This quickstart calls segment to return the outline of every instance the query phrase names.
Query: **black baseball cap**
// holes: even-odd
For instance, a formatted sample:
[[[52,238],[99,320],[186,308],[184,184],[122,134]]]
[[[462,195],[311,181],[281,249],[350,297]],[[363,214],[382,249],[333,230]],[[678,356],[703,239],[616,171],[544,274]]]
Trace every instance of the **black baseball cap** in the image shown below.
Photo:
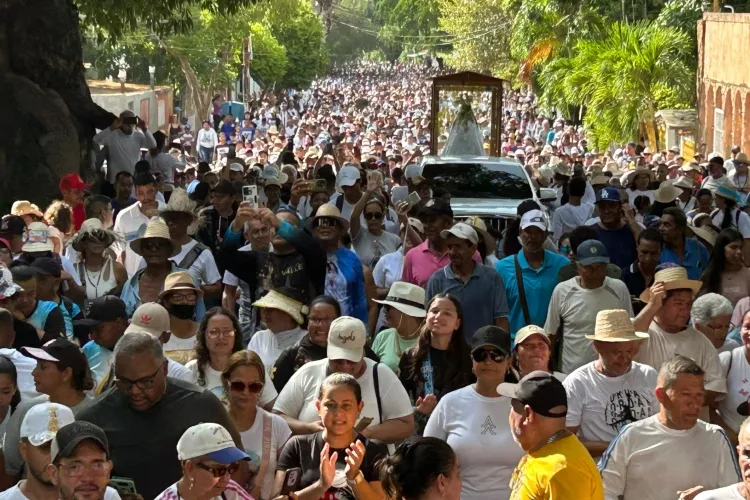
[[[19,216],[15,215],[6,215],[2,217],[2,221],[0,224],[0,233],[4,234],[13,235],[22,235],[26,228],[26,224],[23,218]]]
[[[89,326],[95,326],[105,322],[113,321],[119,318],[128,319],[125,303],[119,297],[111,295],[106,295],[93,300],[90,304],[88,315],[85,319],[74,321],[74,325]]]
[[[62,265],[55,257],[42,257],[36,259],[31,263],[30,267],[34,269],[39,275],[52,276],[60,279],[62,271]]]
[[[88,364],[87,359],[78,345],[64,338],[59,338],[48,342],[40,348],[24,347],[20,349],[23,354],[37,360],[52,362],[57,364],[60,370],[70,367],[74,373],[84,373],[88,368]]]
[[[441,198],[434,198],[429,200],[419,209],[418,216],[427,218],[431,217],[446,216],[453,217],[453,212],[449,202]]]
[[[508,332],[497,326],[489,325],[480,328],[476,330],[472,337],[472,341],[471,346],[472,352],[483,347],[488,346],[493,347],[502,352],[507,356],[510,355],[511,349],[511,338]]]
[[[497,388],[498,393],[503,396],[515,399],[530,407],[536,413],[549,418],[564,418],[567,413],[567,397],[565,389],[561,382],[550,373],[542,371],[533,371],[522,378],[517,384],[507,383],[500,384]]]
[[[60,458],[66,458],[71,456],[78,445],[83,441],[89,439],[97,443],[109,458],[108,441],[105,432],[99,427],[92,423],[84,421],[76,421],[60,428],[52,441],[50,451],[50,460],[53,464]]]
[[[234,187],[230,181],[226,180],[222,180],[213,188],[212,193],[233,196],[236,194]]]

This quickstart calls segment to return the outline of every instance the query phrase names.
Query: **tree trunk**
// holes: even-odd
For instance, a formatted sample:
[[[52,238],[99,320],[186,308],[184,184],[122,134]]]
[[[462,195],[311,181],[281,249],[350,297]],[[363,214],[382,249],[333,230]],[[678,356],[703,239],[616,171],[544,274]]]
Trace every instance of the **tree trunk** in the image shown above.
[[[29,199],[43,207],[59,195],[58,184],[60,176],[77,171],[88,181],[94,181],[92,142],[95,129],[107,128],[116,117],[93,102],[84,75],[78,13],[71,0],[3,0],[0,4],[0,122],[0,212],[5,213],[14,200]]]

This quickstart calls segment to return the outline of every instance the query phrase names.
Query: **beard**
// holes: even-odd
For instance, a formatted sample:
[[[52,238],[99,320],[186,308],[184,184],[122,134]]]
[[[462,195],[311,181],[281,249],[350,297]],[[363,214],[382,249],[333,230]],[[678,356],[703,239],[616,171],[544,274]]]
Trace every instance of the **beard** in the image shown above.
[[[32,477],[40,484],[44,487],[50,489],[54,489],[54,485],[50,480],[43,477],[43,472],[38,470],[29,463],[28,470]]]
[[[80,498],[74,489],[71,490],[70,487],[60,485],[59,490],[60,500],[79,500]],[[105,496],[106,488],[105,489],[98,491],[95,500],[104,500]]]

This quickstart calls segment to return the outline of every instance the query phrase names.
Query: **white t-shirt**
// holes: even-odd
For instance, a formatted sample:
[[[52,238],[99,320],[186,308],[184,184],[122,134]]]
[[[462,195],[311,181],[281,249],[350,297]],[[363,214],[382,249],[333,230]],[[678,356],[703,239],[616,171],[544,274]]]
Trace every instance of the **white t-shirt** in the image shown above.
[[[197,335],[184,339],[172,334],[168,342],[163,345],[164,354],[171,359],[183,365],[187,363],[192,356],[197,340]]]
[[[740,493],[739,484],[734,484],[721,488],[702,492],[695,497],[694,500],[745,500],[745,497]]]
[[[736,348],[732,351],[719,354],[722,375],[726,378],[727,390],[726,395],[718,404],[718,411],[721,417],[734,432],[738,432],[742,423],[747,417],[738,413],[738,408],[743,404],[746,415],[750,409],[750,365],[745,358],[745,348],[741,346]]]
[[[32,372],[36,367],[37,363],[36,359],[24,355],[15,349],[9,348],[0,348],[0,355],[6,356],[12,361],[16,368],[17,374],[17,384],[18,388],[21,392],[22,399],[30,399],[41,395],[36,390]]]
[[[525,453],[514,441],[508,421],[508,416],[511,407],[509,398],[503,397],[489,398],[478,394],[471,385],[445,395],[439,402],[429,419],[424,432],[424,437],[435,437],[447,442],[458,456],[461,467],[462,488],[461,500],[479,500],[487,499],[508,500],[510,496],[509,482],[513,471]]]
[[[324,359],[307,363],[292,375],[280,394],[274,406],[274,410],[297,419],[303,422],[314,422],[320,420],[315,405],[320,385],[328,374],[328,358]],[[395,419],[413,414],[413,409],[407,393],[403,386],[392,370],[382,363],[378,363],[378,368],[381,409],[383,420]],[[361,387],[364,406],[360,418],[370,417],[374,420],[370,425],[376,425],[380,423],[372,373],[375,362],[364,357],[367,366],[365,372],[358,380]]]
[[[399,234],[400,227],[398,222],[393,222],[397,220],[397,214],[393,209],[389,207],[387,216],[384,218],[385,230],[391,233]],[[351,214],[353,210],[354,204],[351,204],[344,198],[341,211],[341,216],[348,221],[351,219]],[[336,206],[336,202],[337,198],[344,195],[335,192],[330,199],[329,204]],[[364,211],[360,216],[361,227],[366,228],[367,227]]]
[[[706,336],[691,327],[675,334],[664,332],[654,320],[648,330],[649,338],[642,341],[640,348],[634,360],[652,367],[658,372],[664,362],[668,361],[678,354],[685,356],[695,361],[705,372],[705,389],[721,393],[726,393],[726,383],[722,375],[718,355],[715,348]]]
[[[716,179],[710,175],[703,179],[701,184],[701,188],[706,188],[715,193],[718,187],[723,184],[730,181],[726,175],[722,175],[720,178]]]
[[[117,250],[118,254],[124,249],[125,254],[124,266],[130,278],[138,271],[142,257],[131,250],[130,243],[138,237],[138,233],[141,226],[147,224],[150,219],[143,214],[140,209],[140,201],[130,206],[121,210],[118,214],[114,225],[113,230],[124,236],[125,240],[124,248],[119,245]],[[163,210],[166,205],[158,201],[158,210]]]
[[[191,382],[192,378],[191,372],[183,365],[173,360],[168,358],[168,377],[174,378],[188,382]]]
[[[291,435],[291,431],[287,423],[281,416],[269,413],[258,407],[255,420],[252,426],[247,430],[240,432],[243,448],[250,458],[249,465],[251,473],[255,476],[259,471],[262,459],[263,449],[263,436],[264,418],[271,418],[271,445],[268,462],[261,489],[261,498],[268,499],[272,498],[272,492],[276,470],[277,459],[284,445]]]
[[[229,271],[224,271],[223,283],[224,285],[233,286],[239,286],[239,278],[235,275]],[[248,251],[252,249],[252,245],[250,243],[239,248],[238,251]]]
[[[652,367],[633,362],[630,371],[618,377],[608,377],[596,370],[594,361],[574,370],[563,382],[568,398],[568,410],[565,423],[569,427],[580,426],[578,434],[583,439],[589,441],[611,441],[623,427],[629,423],[643,419],[658,413],[659,404],[655,394],[658,373]]]
[[[22,480],[11,488],[0,493],[0,500],[34,500],[27,497],[20,491],[20,485],[26,480]],[[104,496],[104,500],[122,500],[116,489],[107,486]]]
[[[302,339],[308,333],[299,327],[291,330],[275,334],[269,330],[262,330],[255,333],[248,344],[247,349],[255,352],[261,359],[266,370],[267,376],[270,376],[270,372],[275,362],[286,347],[292,346]]]
[[[195,260],[187,270],[195,282],[201,285],[210,285],[216,283],[221,280],[221,275],[218,270],[214,257],[210,249],[206,248]],[[197,244],[197,240],[193,240],[182,246],[180,253],[168,259],[178,265],[181,263],[191,249]],[[145,260],[141,256],[138,270],[146,268]]]
[[[582,203],[577,206],[572,205],[568,203],[555,210],[552,219],[552,229],[554,240],[559,240],[562,234],[569,232],[578,227],[584,225],[585,221],[589,219],[593,213],[594,206],[588,203]]]
[[[731,212],[731,225],[737,228],[745,239],[750,238],[750,215],[743,211],[738,212],[739,209],[735,208]],[[711,215],[713,225],[717,228],[721,228],[724,220],[724,211],[716,209]]]
[[[658,414],[648,418],[628,425],[618,435],[601,458],[599,464],[605,492],[605,500],[616,500],[620,496],[625,500],[656,500],[675,499],[678,491],[683,491],[700,485],[708,490],[736,483],[740,480],[740,470],[735,455],[735,451],[723,430],[718,426],[698,420],[695,426],[688,430],[672,430],[658,421]]]
[[[628,196],[628,202],[634,209],[635,207],[634,203],[636,198],[640,196],[644,196],[648,198],[653,205],[654,199],[653,190],[644,190],[646,191],[626,189]]]
[[[200,384],[198,380],[198,367],[197,360],[193,359],[187,363],[184,367],[190,374],[189,382],[209,390],[221,400],[224,398],[223,388],[221,380],[221,372],[214,369],[209,365],[204,366],[205,384]],[[267,377],[259,400],[259,406],[263,407],[273,401],[278,395],[273,383]]]
[[[597,313],[602,310],[623,309],[633,316],[629,291],[622,281],[606,277],[602,286],[596,289],[584,289],[579,284],[577,276],[556,285],[550,301],[544,330],[556,335],[562,325],[562,373],[569,374],[577,368],[598,358],[593,348],[593,341],[586,339],[584,335],[591,335],[594,331]]]

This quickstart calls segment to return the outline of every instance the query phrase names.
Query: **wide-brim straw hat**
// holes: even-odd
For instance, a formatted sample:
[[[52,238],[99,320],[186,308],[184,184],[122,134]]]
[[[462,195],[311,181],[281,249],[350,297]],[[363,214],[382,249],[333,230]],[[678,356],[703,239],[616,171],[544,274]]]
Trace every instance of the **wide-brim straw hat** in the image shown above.
[[[43,217],[43,213],[42,213],[37,205],[30,202],[26,200],[19,200],[14,202],[11,208],[11,215],[23,216],[24,215],[34,215],[38,217]]]
[[[189,198],[187,191],[181,188],[175,188],[170,196],[169,201],[165,207],[159,214],[172,213],[186,213],[192,217],[192,221],[188,227],[187,231],[190,236],[196,234],[204,222],[197,209],[197,203]]]
[[[275,309],[280,310],[288,314],[299,324],[304,322],[304,314],[307,308],[303,303],[276,290],[271,290],[264,296],[252,304],[254,307]]]
[[[682,192],[679,188],[674,185],[671,181],[668,180],[661,183],[659,188],[653,191],[654,200],[661,203],[668,203],[672,202],[677,199]]]
[[[168,227],[164,221],[159,219],[152,219],[147,223],[143,235],[131,242],[130,247],[136,254],[141,255],[141,244],[143,240],[150,239],[163,239],[168,241],[172,247],[172,251],[170,257],[174,257],[181,252],[181,246],[176,244],[171,240]]]
[[[698,292],[702,285],[702,281],[689,279],[685,268],[677,266],[663,269],[655,273],[654,279],[654,283],[664,283],[666,291],[678,289],[688,289],[692,291],[694,296]],[[649,302],[651,293],[650,288],[648,288],[638,297],[644,302]]]
[[[339,210],[335,205],[329,204],[323,204],[318,209],[314,217],[308,217],[305,221],[306,228],[311,232],[314,226],[314,221],[321,217],[327,217],[336,219],[342,227],[344,231],[348,231],[350,222],[343,218]]]
[[[623,186],[629,186],[636,177],[640,175],[646,175],[649,177],[649,181],[652,182],[655,180],[655,174],[652,170],[647,167],[637,167],[637,168],[626,171],[622,177],[621,182]]]
[[[590,185],[593,186],[597,186],[601,185],[603,186],[609,184],[610,179],[608,176],[604,175],[595,175],[590,181]]]
[[[185,271],[178,271],[170,274],[165,278],[164,290],[159,294],[158,299],[162,300],[168,295],[176,291],[188,290],[196,293],[197,299],[201,299],[203,296],[203,292],[200,288],[195,286],[193,279],[189,273]]]
[[[672,183],[676,188],[688,189],[692,190],[695,186],[695,182],[690,178],[686,176],[682,176]]]
[[[487,227],[484,221],[479,216],[471,216],[462,221],[470,226],[481,235],[486,246],[487,254],[494,254],[497,247],[496,239],[487,231]]]
[[[98,218],[92,218],[84,221],[79,230],[73,237],[70,242],[71,247],[78,252],[83,252],[85,240],[88,238],[98,240],[106,247],[110,247],[113,243],[125,241],[119,233],[104,228],[101,222]]]
[[[714,246],[719,233],[711,226],[701,226],[703,227],[688,226],[688,230],[694,234],[694,235],[708,243],[712,246]]]
[[[714,195],[719,196],[726,199],[732,200],[738,203],[741,201],[737,190],[735,186],[730,183],[725,182],[719,185],[715,190]]]
[[[594,333],[593,335],[584,335],[588,339],[603,342],[623,342],[643,340],[649,338],[648,333],[635,331],[633,321],[627,311],[623,310],[602,310],[597,313],[596,318]]]
[[[395,281],[390,288],[387,297],[383,300],[372,300],[377,303],[390,306],[407,315],[412,317],[423,318],[427,315],[424,305],[425,301],[425,290],[421,287],[407,282]]]

